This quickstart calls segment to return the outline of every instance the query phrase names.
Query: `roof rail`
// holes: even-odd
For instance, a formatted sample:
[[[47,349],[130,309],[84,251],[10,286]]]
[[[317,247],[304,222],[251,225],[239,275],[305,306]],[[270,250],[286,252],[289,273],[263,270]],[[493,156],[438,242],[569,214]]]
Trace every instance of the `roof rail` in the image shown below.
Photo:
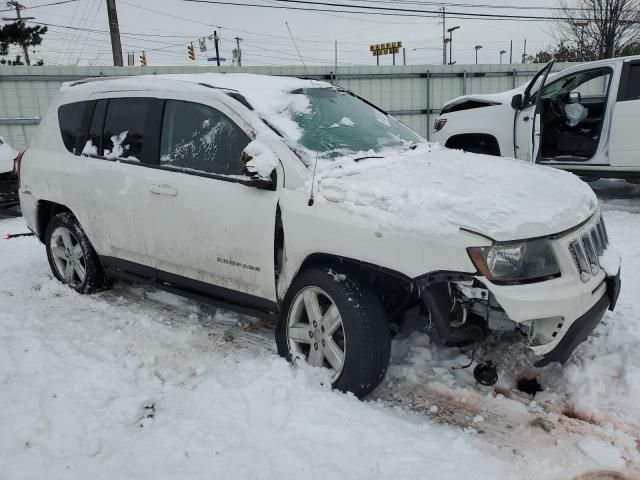
[[[128,75],[123,76],[109,76],[89,77],[82,79],[68,82],[67,85],[71,87],[78,85],[89,83],[108,80],[121,79],[133,78],[135,76]]]

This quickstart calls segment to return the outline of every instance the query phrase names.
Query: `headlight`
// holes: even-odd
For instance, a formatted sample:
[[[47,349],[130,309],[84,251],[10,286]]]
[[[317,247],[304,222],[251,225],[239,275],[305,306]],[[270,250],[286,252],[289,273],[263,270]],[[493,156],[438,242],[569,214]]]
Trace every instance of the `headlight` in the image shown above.
[[[551,246],[547,239],[504,244],[498,244],[488,247],[471,247],[467,249],[471,259],[478,271],[489,280],[495,283],[509,284],[539,281],[560,276],[560,270]]]

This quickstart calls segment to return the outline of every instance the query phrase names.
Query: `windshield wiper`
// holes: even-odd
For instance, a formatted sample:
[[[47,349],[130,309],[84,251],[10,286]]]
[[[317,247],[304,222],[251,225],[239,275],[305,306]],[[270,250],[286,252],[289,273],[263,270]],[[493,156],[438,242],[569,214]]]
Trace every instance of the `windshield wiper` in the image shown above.
[[[364,157],[360,157],[353,160],[356,162],[360,162],[359,161],[367,159],[380,158],[385,158],[382,156],[362,156]]]

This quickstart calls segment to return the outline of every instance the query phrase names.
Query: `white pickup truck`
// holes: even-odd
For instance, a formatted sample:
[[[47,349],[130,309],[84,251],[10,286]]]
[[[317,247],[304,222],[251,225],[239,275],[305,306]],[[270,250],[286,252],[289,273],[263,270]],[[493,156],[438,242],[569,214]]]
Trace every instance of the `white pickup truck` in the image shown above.
[[[434,126],[434,140],[448,147],[472,152],[511,157],[555,167],[573,172],[588,180],[603,177],[623,178],[633,183],[640,183],[640,139],[636,123],[640,117],[640,56],[598,61],[574,66],[553,75],[549,75],[553,61],[542,68],[529,83],[511,91],[490,95],[468,95],[454,99],[445,104]]]

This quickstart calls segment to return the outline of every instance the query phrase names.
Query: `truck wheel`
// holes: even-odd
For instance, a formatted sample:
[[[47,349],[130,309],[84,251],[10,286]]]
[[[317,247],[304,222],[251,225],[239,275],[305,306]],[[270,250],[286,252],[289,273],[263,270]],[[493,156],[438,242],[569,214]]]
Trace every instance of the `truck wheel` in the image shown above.
[[[64,212],[55,215],[48,225],[45,235],[45,246],[50,267],[55,277],[63,283],[68,285],[79,293],[86,294],[103,288],[107,285],[106,277],[99,260],[98,256],[77,220],[71,213]]]
[[[360,397],[366,396],[376,388],[384,377],[389,362],[391,341],[389,325],[382,304],[372,290],[352,276],[326,268],[305,270],[294,280],[284,300],[276,333],[276,340],[279,354],[293,362],[303,358],[309,365],[330,369],[332,386],[338,390],[351,392]]]

